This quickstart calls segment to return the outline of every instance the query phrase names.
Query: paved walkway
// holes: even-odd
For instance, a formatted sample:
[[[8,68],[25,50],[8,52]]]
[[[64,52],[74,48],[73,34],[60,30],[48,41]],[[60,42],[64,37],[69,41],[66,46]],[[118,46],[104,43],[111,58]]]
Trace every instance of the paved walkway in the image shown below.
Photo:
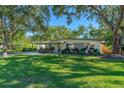
[[[9,56],[22,55],[46,55],[53,54],[57,54],[55,53],[44,53],[32,52],[15,52],[17,53],[9,54],[7,55]],[[0,56],[2,56],[1,54]]]
[[[14,54],[19,55],[21,54],[22,55],[44,55],[53,54],[57,54],[55,53],[44,53],[32,52],[19,52]]]
[[[27,55],[44,55],[53,54],[57,54],[55,53],[44,53],[32,52],[22,52],[20,54],[24,55],[22,54]]]

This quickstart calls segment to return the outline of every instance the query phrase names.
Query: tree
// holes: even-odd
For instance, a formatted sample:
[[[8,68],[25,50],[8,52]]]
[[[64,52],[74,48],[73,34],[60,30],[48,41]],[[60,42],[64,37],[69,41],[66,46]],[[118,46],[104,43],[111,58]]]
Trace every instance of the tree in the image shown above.
[[[49,28],[45,30],[47,31],[45,31],[41,34],[37,33],[32,36],[33,37],[37,38],[38,41],[51,40],[56,40],[69,39],[73,37],[72,35],[72,31],[67,28],[63,26],[56,26],[52,27],[47,27]]]
[[[1,36],[3,43],[3,56],[7,56],[7,51],[9,48],[10,42],[12,42],[12,39],[16,36],[18,32],[23,31],[34,31],[32,32],[40,31],[38,32],[43,31],[43,28],[44,30],[47,23],[49,20],[49,15],[48,6],[0,6],[0,25],[1,23],[0,31],[2,38]]]
[[[79,25],[77,29],[71,32],[73,36],[73,38],[81,38],[82,37],[85,30],[85,27],[83,25]]]
[[[112,30],[113,36],[113,53],[119,53],[120,41],[120,36],[121,32],[120,29],[121,31],[120,27],[121,23],[124,18],[124,6],[107,6],[109,7],[103,6],[91,6],[91,7],[95,12],[93,13],[96,13],[99,17],[99,18],[103,19],[99,21],[106,23],[105,24],[110,28],[108,29]]]
[[[42,32],[42,34],[38,32],[34,34],[33,35],[32,37],[31,35],[31,39],[34,39],[36,43],[36,40],[38,42],[46,40],[57,40],[68,39],[72,39],[81,38],[79,37],[83,34],[84,28],[85,27],[80,25],[77,29],[72,30],[67,28],[64,26],[59,26],[47,27],[49,28],[45,30],[47,31]]]
[[[96,28],[92,27],[93,28],[90,28],[89,32],[90,38],[95,39],[99,39],[100,40],[105,41],[106,45],[112,47],[112,31],[103,27]]]
[[[58,17],[59,16],[65,15],[67,19],[67,23],[71,23],[73,18],[74,17],[78,18],[79,20],[81,16],[87,17],[85,18],[89,19],[93,19],[95,18],[101,25],[101,23],[108,26],[108,28],[112,31],[113,37],[113,53],[119,53],[120,37],[120,35],[124,29],[124,26],[121,26],[121,24],[124,19],[124,6],[111,6],[95,5],[89,5],[91,6],[87,5],[89,6],[54,6],[53,9],[54,14]]]
[[[70,33],[69,29],[65,28],[67,27],[61,26],[57,26],[55,27],[49,27],[48,32],[47,30],[48,38],[50,36],[49,40],[55,40],[66,39],[70,38]],[[49,34],[48,35],[48,33],[49,33]]]
[[[23,23],[24,19],[23,21],[24,18],[22,13],[18,11],[23,8],[22,7],[12,6],[1,6],[0,9],[0,19],[1,27],[0,31],[2,36],[3,43],[2,41],[3,45],[3,55],[6,56],[7,56],[7,51],[9,47],[9,45],[11,41],[11,40],[20,29],[24,29],[23,26],[24,25],[18,25],[22,23]]]

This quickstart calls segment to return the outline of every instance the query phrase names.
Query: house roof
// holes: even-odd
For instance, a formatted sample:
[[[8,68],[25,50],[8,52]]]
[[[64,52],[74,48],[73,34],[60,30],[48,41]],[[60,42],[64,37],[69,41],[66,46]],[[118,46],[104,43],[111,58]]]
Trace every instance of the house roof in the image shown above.
[[[52,43],[50,44],[57,43],[62,43],[66,41],[73,41],[77,40],[82,41],[82,40],[87,41],[96,41],[103,42],[101,40],[95,39],[64,39],[66,40],[63,39],[61,40],[52,40],[48,41],[36,42],[33,43],[37,44],[43,44]]]
[[[60,39],[58,40],[49,40],[52,41],[61,41],[74,40],[86,40],[99,41],[103,41],[99,39]]]

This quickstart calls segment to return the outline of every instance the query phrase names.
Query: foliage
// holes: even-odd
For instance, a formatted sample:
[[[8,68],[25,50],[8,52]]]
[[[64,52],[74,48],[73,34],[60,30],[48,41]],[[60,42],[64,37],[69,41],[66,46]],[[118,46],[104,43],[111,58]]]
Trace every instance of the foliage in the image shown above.
[[[74,17],[78,19],[83,16],[87,18],[88,19],[94,20],[94,19],[100,23],[98,24],[103,24],[107,26],[112,32],[113,37],[112,41],[113,39],[113,53],[119,53],[120,38],[120,34],[123,32],[124,26],[122,26],[122,22],[124,18],[123,15],[124,17],[124,7],[123,5],[117,6],[112,6],[96,5],[88,5],[86,6],[53,6],[53,11],[54,13],[57,17],[66,16],[67,20],[67,23],[71,23],[72,22]]]
[[[108,46],[112,47],[112,39],[113,41],[112,31],[108,28],[102,27],[96,28],[91,25],[88,29],[89,33],[87,33],[91,36],[89,37],[93,39],[97,39],[103,41],[104,41],[104,43]]]
[[[93,50],[92,54],[97,56],[101,54],[100,53],[97,49],[93,49]]]
[[[71,49],[69,48],[64,49],[62,50],[62,54],[72,54]]]
[[[37,32],[41,32],[39,33],[43,32],[46,27],[47,27],[50,15],[49,12],[48,6],[1,6],[0,9],[0,31],[2,34],[1,38],[3,42],[2,41],[3,45],[3,49],[5,50],[9,49],[10,46],[8,45],[12,44],[13,40],[19,32],[30,32],[28,31]]]
[[[58,26],[48,27],[48,29],[45,29],[47,30],[42,33],[43,34],[36,33],[32,36],[31,37],[32,41],[36,41],[34,42],[38,41],[41,42],[39,41],[50,40],[56,40],[69,39],[73,39],[80,38],[80,37],[83,33],[85,28],[83,27],[85,26],[80,25],[77,29],[73,30],[67,28],[63,26]]]
[[[28,52],[37,51],[37,48],[28,48],[24,47],[22,50],[22,52]]]
[[[65,48],[67,49],[63,49],[62,52],[61,50],[62,54],[71,54],[84,55],[100,55],[100,53],[97,49],[93,48],[87,49],[89,48],[80,48],[82,49],[74,48],[75,49],[69,48]],[[87,54],[86,51],[86,50],[88,50]]]
[[[80,54],[83,55],[85,55],[85,52],[86,48],[81,48],[80,50]]]

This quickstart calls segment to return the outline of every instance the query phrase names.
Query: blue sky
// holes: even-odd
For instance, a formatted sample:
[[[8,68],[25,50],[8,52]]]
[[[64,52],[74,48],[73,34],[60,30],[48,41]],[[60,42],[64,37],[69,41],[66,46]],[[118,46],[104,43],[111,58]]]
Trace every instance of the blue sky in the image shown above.
[[[83,26],[88,27],[91,23],[94,27],[98,28],[99,26],[99,24],[94,20],[92,21],[90,20],[85,19],[87,18],[81,17],[81,19],[77,20],[78,19],[74,18],[72,23],[69,25],[66,23],[66,17],[65,16],[58,18],[55,17],[52,12],[50,12],[51,14],[50,23],[49,21],[49,26],[64,26],[72,30],[77,29],[79,25],[85,25]],[[32,35],[32,33],[28,32],[27,35]],[[85,32],[87,32],[86,30]]]
[[[66,17],[65,16],[58,18],[55,17],[52,13],[51,11],[51,19],[49,23],[49,26],[64,26],[69,28],[70,29],[75,29],[80,25],[84,25],[86,27],[90,24],[91,24],[95,27],[98,28],[99,25],[98,24],[95,20],[91,21],[92,20],[87,20],[86,18],[82,17],[80,17],[82,18],[78,20],[75,18],[73,18],[73,21],[69,26],[66,22]]]

